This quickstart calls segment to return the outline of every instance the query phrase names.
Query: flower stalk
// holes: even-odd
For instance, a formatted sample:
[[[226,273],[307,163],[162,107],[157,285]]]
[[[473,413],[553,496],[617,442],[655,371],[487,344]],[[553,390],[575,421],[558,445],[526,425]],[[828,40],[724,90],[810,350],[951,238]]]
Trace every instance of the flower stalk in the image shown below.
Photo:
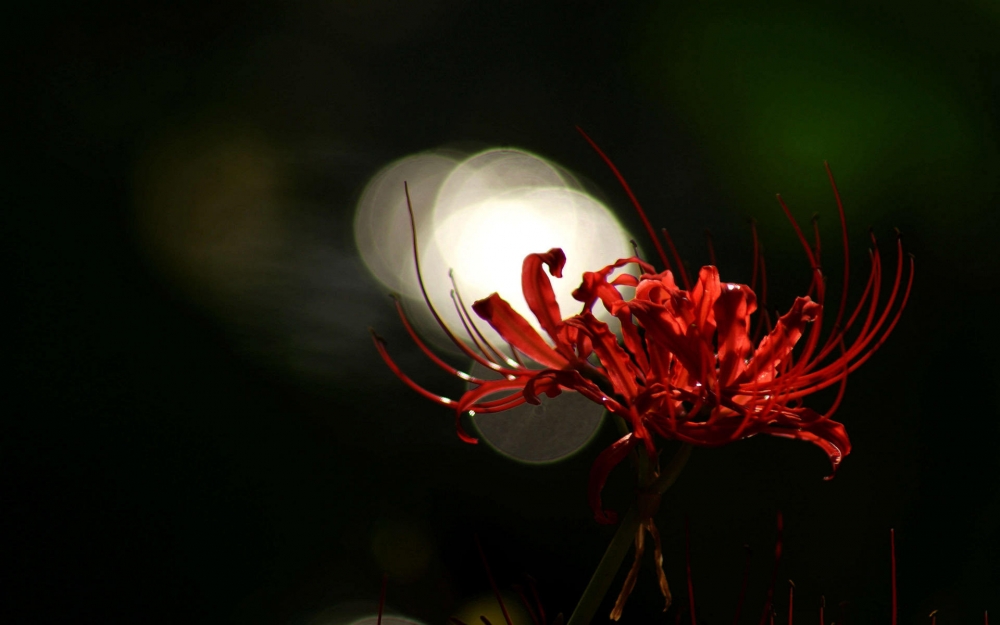
[[[590,623],[609,589],[628,553],[643,520],[640,514],[638,502],[635,502],[622,518],[617,529],[570,618],[567,625],[586,625]],[[690,457],[693,447],[685,442],[678,450],[659,476],[646,485],[650,493],[657,497],[662,494],[674,483]],[[647,459],[640,447],[638,456],[647,462],[641,464],[649,465]],[[647,475],[640,478],[645,483]]]

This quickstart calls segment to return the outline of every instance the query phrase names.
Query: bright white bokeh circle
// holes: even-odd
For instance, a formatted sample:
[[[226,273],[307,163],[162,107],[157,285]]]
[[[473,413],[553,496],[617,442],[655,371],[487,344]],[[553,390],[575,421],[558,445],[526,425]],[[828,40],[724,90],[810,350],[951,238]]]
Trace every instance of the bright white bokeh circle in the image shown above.
[[[562,279],[551,279],[564,318],[580,312],[581,304],[571,297],[585,271],[595,271],[633,253],[629,237],[606,206],[585,192],[570,174],[539,156],[515,149],[494,149],[475,154],[459,161],[450,154],[426,153],[405,158],[380,171],[367,186],[358,205],[355,221],[355,238],[363,259],[373,274],[389,288],[412,299],[407,308],[414,310],[414,322],[437,344],[444,346],[441,333],[425,314],[417,285],[403,185],[407,181],[415,215],[421,270],[431,302],[459,338],[466,338],[461,318],[452,302],[449,269],[467,306],[496,291],[538,329],[538,323],[525,304],[521,286],[521,266],[526,255],[561,247],[567,256]],[[478,326],[496,346],[503,347],[503,340],[472,313]],[[607,319],[599,305],[594,311]]]
[[[375,277],[394,292],[411,297],[420,297],[413,263],[411,225],[404,192],[404,181],[406,182],[415,211],[418,237],[426,240],[432,231],[433,206],[441,184],[460,162],[459,158],[447,153],[428,152],[403,158],[382,169],[368,182],[356,207],[354,226],[355,241],[364,262]]]

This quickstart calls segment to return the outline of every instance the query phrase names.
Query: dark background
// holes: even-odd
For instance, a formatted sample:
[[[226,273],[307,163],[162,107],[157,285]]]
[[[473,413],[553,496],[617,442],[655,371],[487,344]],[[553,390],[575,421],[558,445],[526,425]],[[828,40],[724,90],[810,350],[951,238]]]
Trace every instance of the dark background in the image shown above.
[[[701,232],[712,228],[724,280],[749,280],[749,216],[761,224],[775,305],[783,309],[808,283],[808,266],[772,195],[780,190],[802,220],[819,211],[831,260],[836,258],[835,206],[820,162],[830,160],[848,207],[857,298],[864,282],[867,227],[889,242],[898,226],[918,265],[912,301],[893,337],[850,381],[839,415],[856,446],[834,481],[823,482],[827,461],[810,445],[762,437],[696,453],[658,515],[668,577],[683,604],[683,518],[690,518],[695,591],[704,623],[730,623],[739,588],[745,542],[755,549],[743,622],[756,622],[770,573],[776,511],[784,511],[786,531],[778,595],[795,579],[797,619],[813,618],[822,593],[836,622],[844,599],[851,623],[889,623],[889,528],[897,533],[901,619],[912,624],[938,608],[940,624],[977,622],[985,608],[1000,612],[997,366],[1000,8],[988,0],[951,2],[719,3],[419,2],[126,3],[68,7],[43,3],[6,24],[10,140],[4,218],[11,376],[3,422],[3,621],[13,623],[350,623],[325,611],[355,601],[371,612],[385,571],[391,609],[434,625],[489,588],[472,542],[478,533],[502,586],[535,576],[548,613],[570,612],[613,531],[592,521],[584,491],[590,462],[615,436],[609,425],[575,458],[550,467],[524,466],[455,438],[451,415],[407,391],[379,361],[366,330],[376,325],[422,383],[445,394],[461,392],[459,383],[430,373],[401,331],[388,298],[357,257],[351,227],[354,206],[369,176],[397,157],[445,145],[464,147],[516,146],[552,159],[580,176],[639,233],[625,196],[572,128],[579,123],[615,158],[657,224],[668,224],[693,267],[706,261]],[[664,622],[648,565],[625,612],[625,622]],[[612,506],[627,505],[628,478],[619,470],[606,488]],[[820,409],[833,397],[810,399]]]

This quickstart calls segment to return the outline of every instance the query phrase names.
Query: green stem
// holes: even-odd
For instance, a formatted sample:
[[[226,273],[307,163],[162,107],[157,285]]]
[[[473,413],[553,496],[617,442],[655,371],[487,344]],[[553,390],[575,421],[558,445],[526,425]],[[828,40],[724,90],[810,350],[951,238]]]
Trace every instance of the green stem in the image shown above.
[[[612,583],[630,549],[638,529],[640,520],[637,507],[634,503],[625,515],[591,578],[567,624],[568,625],[589,625]],[[684,443],[653,485],[659,495],[665,492],[676,480],[691,454],[692,446]]]
[[[569,620],[567,625],[588,625],[599,607],[626,556],[629,552],[639,525],[639,516],[637,507],[634,503],[621,521],[617,530]]]

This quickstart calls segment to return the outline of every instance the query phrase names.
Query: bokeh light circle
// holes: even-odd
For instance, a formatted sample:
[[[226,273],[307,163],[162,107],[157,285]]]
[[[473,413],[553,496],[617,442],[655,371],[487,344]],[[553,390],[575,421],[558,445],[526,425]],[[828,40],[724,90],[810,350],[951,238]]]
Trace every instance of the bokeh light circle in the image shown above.
[[[458,163],[457,159],[446,153],[429,152],[403,158],[383,168],[367,184],[357,205],[354,223],[355,241],[362,258],[369,270],[392,291],[413,297],[420,296],[412,259],[411,227],[404,191],[405,180],[413,205],[420,208],[414,212],[419,239],[427,239],[431,232],[432,211],[427,209],[433,206],[440,186]]]
[[[501,412],[473,415],[472,420],[480,438],[503,455],[529,464],[544,464],[566,459],[582,449],[594,436],[601,424],[604,411],[603,407],[575,392],[566,391],[555,397],[544,397],[539,405],[524,404]],[[470,368],[471,375],[485,379],[498,379],[500,375],[475,362]],[[483,399],[493,399],[493,395]]]
[[[405,158],[383,169],[368,184],[357,207],[355,226],[356,243],[368,268],[384,285],[412,300],[420,297],[413,263],[409,221],[402,184],[407,181],[414,211],[422,273],[429,297],[447,324],[460,336],[464,336],[462,320],[450,295],[455,285],[467,305],[496,291],[538,329],[538,324],[524,301],[521,285],[521,265],[526,255],[560,246],[568,256],[562,279],[551,279],[564,318],[580,311],[580,304],[571,297],[585,271],[594,271],[632,254],[629,238],[607,207],[583,191],[573,177],[557,165],[528,152],[506,148],[481,152],[459,161],[453,154],[427,153]],[[450,347],[419,301],[410,302],[415,324],[433,342],[446,349]],[[486,323],[476,319],[481,330],[494,344],[503,347],[504,342]],[[609,318],[599,305],[594,313]]]

